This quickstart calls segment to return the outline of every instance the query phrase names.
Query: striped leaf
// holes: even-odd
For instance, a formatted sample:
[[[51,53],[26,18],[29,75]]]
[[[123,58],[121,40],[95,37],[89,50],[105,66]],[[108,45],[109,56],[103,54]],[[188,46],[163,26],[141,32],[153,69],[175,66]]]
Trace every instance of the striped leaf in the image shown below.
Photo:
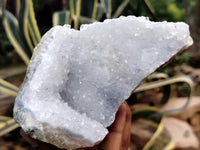
[[[144,107],[146,108],[142,108],[133,112],[132,115],[132,120],[141,119],[141,118],[155,123],[155,124],[159,124],[160,123],[163,116],[163,115],[158,108],[152,107]]]
[[[168,133],[168,131],[164,129],[163,121],[161,119],[161,122],[157,125],[157,129],[156,131],[151,138],[144,147],[143,150],[169,150],[174,149],[175,145],[175,143],[172,139]]]
[[[76,5],[77,4],[73,4],[76,3],[77,0],[69,0],[70,12],[72,19],[74,17],[76,8],[75,9]]]
[[[0,69],[0,79],[4,79],[15,76],[24,74],[26,72],[27,68],[27,66],[23,65],[16,65],[18,66],[5,67],[7,68]]]
[[[76,16],[79,17],[80,16],[81,8],[81,0],[76,0],[76,5],[75,3],[76,7]]]
[[[23,41],[25,46],[26,46],[27,51],[28,51],[32,52],[34,48],[31,40],[29,35],[28,28],[28,22],[29,6],[30,0],[21,0],[20,6],[19,19],[18,18],[19,26],[19,32],[20,36]]]
[[[1,91],[15,97],[17,96],[17,93],[19,89],[18,87],[2,79],[0,79],[0,91]]]
[[[7,35],[9,39],[16,51],[27,65],[29,64],[29,60],[30,60],[32,54],[31,52],[25,43],[21,38],[19,32],[19,25],[17,19],[9,12],[5,10],[3,10],[3,25]]]
[[[20,126],[15,122],[15,120],[13,118],[4,116],[0,116],[0,136],[2,136],[14,130]]]
[[[104,6],[105,11],[106,15],[107,18],[111,18],[112,8],[112,0],[101,0]]]
[[[152,19],[157,20],[156,14],[154,9],[149,1],[150,0],[130,0],[130,3],[129,3],[131,7],[135,13],[135,15],[141,15],[142,13],[142,9],[144,6],[145,11],[146,9],[147,11],[150,15],[151,17],[152,15]]]
[[[96,18],[97,6],[98,0],[83,0],[85,1],[81,3],[81,16],[83,16],[88,18],[92,18],[94,21]]]
[[[193,80],[189,77],[187,76],[178,76],[176,77],[175,77],[170,80],[171,84],[176,83],[187,83],[189,85],[190,89],[189,93],[188,94],[188,98],[186,103],[182,106],[179,107],[181,108],[176,109],[163,112],[162,113],[166,115],[168,115],[178,113],[184,110],[188,105],[190,101],[190,99],[192,95],[194,92],[194,84]]]
[[[3,11],[4,9],[5,11],[5,8],[7,0],[1,0],[0,3],[0,8],[1,6],[0,12],[2,17]]]
[[[121,15],[123,11],[129,3],[131,1],[129,0],[123,0],[122,2],[118,7],[116,11],[112,17],[112,18],[116,18],[120,16]]]
[[[16,0],[16,16],[19,17],[20,6],[21,0]]]
[[[155,18],[156,18],[155,11],[150,2],[148,1],[150,0],[143,0],[144,3],[147,9],[151,15]]]
[[[35,19],[35,14],[33,6],[33,4],[32,0],[29,0],[29,1],[28,5],[29,3],[28,9],[29,7],[28,16],[28,28],[31,36],[32,42],[33,40],[34,47],[38,44],[41,38],[41,35],[38,27],[36,17]]]
[[[96,19],[96,15],[97,11],[98,0],[94,0],[93,7],[92,15],[92,19],[95,20]]]
[[[53,26],[58,25],[63,25],[67,23],[73,25],[72,27],[76,29],[80,29],[79,28],[81,24],[86,24],[91,23],[96,21],[95,19],[96,17],[98,0],[87,0],[83,2],[80,0],[69,0],[70,8],[70,12],[68,11],[63,11],[55,12],[53,15]]]
[[[171,85],[169,84],[161,87],[162,89],[163,96],[159,105],[163,106],[163,105],[167,103],[170,97],[171,93]],[[148,82],[152,82],[157,80],[158,82],[158,80],[161,81],[161,80],[169,78],[167,74],[163,73],[154,73],[147,78]]]
[[[32,52],[34,48],[37,44],[40,41],[41,37],[37,24],[34,13],[32,0],[18,0],[17,2],[16,0],[17,9],[16,7],[17,11],[19,8],[18,19],[18,20],[9,12],[5,10],[2,12],[5,12],[3,22],[6,33],[9,39],[17,52],[22,58],[25,62],[27,65],[32,55]]]
[[[142,119],[146,120],[154,126],[156,127],[156,131],[155,132],[151,138],[144,147],[143,150],[159,150],[161,149],[170,150],[174,148],[174,142],[171,138],[167,132],[163,127],[163,123],[162,119],[164,114],[161,113],[160,110],[154,107],[147,107],[145,108],[139,109],[132,113],[132,118],[133,120],[138,119]]]
[[[165,78],[160,80],[148,83],[145,83],[136,89],[134,92],[137,92],[147,90],[154,88],[160,87],[177,83],[181,82],[182,83],[186,83],[189,85],[190,89],[189,93],[188,94],[188,101],[182,106],[180,106],[180,108],[173,110],[165,111],[163,112],[158,109],[159,108],[151,107],[147,107],[140,109],[139,109],[132,113],[132,118],[133,120],[138,119],[142,119],[147,120],[154,124],[155,125],[157,129],[156,131],[151,138],[144,147],[143,150],[158,150],[162,149],[169,150],[173,149],[175,144],[174,143],[171,138],[163,127],[162,118],[166,115],[177,113],[185,109],[187,106],[194,89],[194,84],[192,80],[187,76],[179,76],[171,78],[167,78],[167,76],[163,74],[156,74],[158,75],[153,75],[148,78],[152,79],[159,78]]]
[[[70,12],[68,11],[58,11],[60,12],[55,12],[53,15],[53,26],[60,25],[69,24],[70,16]]]
[[[85,17],[81,16],[78,17],[74,16],[73,21],[72,19],[74,26],[75,29],[79,29],[82,24],[89,24],[95,22],[95,21],[90,18]]]
[[[188,93],[188,100],[185,105],[180,107],[179,109],[173,110],[172,110],[165,112],[167,114],[176,113],[181,111],[185,109],[189,103],[190,98],[194,90],[194,83],[192,79],[187,76],[176,76],[178,77],[174,77],[166,79],[161,80],[148,83],[143,84],[133,91],[133,93],[144,91],[156,88],[165,86],[177,83],[187,83],[189,85],[190,89],[190,93]],[[165,99],[163,103],[165,103],[170,99]],[[165,96],[169,97],[168,95]]]
[[[69,24],[73,25],[72,27],[76,29],[80,29],[79,28],[81,24],[86,24],[91,23],[95,21],[97,6],[97,0],[91,0],[89,1],[87,0],[83,2],[80,0],[71,0],[69,1],[70,5],[70,13],[71,17],[69,21]],[[58,17],[55,16],[55,21]]]
[[[96,10],[97,8],[96,13],[96,18],[95,16],[96,20],[100,20],[103,16],[104,12],[104,7],[102,3],[97,3],[97,7]]]
[[[152,74],[147,77],[148,80],[152,80],[156,79],[160,80],[158,79],[165,79],[170,77],[165,73],[157,72],[156,72]]]
[[[81,1],[83,0],[69,0],[70,8],[70,12],[72,19],[74,16],[78,16],[76,17],[80,16],[81,8]]]

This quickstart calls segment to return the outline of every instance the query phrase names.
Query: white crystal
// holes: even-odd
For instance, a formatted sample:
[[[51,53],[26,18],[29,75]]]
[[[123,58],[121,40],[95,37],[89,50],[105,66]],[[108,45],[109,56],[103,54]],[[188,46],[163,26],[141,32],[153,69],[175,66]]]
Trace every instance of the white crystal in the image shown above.
[[[44,35],[41,41],[36,47],[28,69],[25,81],[21,87],[15,102],[14,111],[14,116],[16,120],[28,134],[35,138],[55,145],[61,148],[75,149],[79,147],[92,146],[103,139],[108,132],[106,128],[113,122],[116,112],[123,101],[128,98],[132,90],[136,88],[141,81],[158,67],[167,61],[182,49],[192,44],[192,39],[190,38],[188,25],[184,23],[152,22],[144,17],[138,17],[131,16],[127,17],[121,17],[117,19],[108,20],[103,23],[95,23],[83,26],[80,31],[72,29],[68,26],[58,26],[54,27]]]

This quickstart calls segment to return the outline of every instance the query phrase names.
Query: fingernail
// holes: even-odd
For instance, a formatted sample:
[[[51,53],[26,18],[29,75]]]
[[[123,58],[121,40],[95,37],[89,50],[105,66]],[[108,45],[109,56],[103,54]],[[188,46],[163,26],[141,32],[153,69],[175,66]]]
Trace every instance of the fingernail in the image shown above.
[[[124,114],[125,116],[126,112],[126,104],[124,102],[121,106],[121,110]]]
[[[126,102],[122,103],[122,105],[124,108],[125,110],[126,108],[126,104],[124,103]]]

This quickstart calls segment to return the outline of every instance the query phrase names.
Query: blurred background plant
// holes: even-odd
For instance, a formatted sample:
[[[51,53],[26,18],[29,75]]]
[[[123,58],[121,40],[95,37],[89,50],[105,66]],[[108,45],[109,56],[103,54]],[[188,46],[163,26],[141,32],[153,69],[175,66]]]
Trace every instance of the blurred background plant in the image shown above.
[[[34,48],[40,40],[42,35],[53,26],[58,25],[70,24],[72,28],[79,29],[82,24],[86,24],[111,18],[116,18],[122,15],[148,16],[150,20],[157,21],[167,20],[168,21],[184,21],[190,24],[192,35],[194,39],[194,45],[187,52],[179,55],[169,64],[157,70],[163,73],[156,73],[149,76],[133,93],[127,101],[132,109],[133,126],[131,131],[132,135],[131,149],[155,149],[189,148],[198,149],[199,145],[197,137],[200,137],[200,115],[198,116],[200,104],[198,101],[199,78],[200,72],[198,69],[199,65],[199,42],[198,40],[199,30],[200,0],[162,0],[158,1],[154,0],[65,0],[45,0],[41,1],[37,0],[1,0],[0,18],[2,23],[0,26],[0,34],[1,38],[0,45],[0,89],[3,93],[0,93],[0,119],[0,135],[3,137],[0,140],[0,149],[14,147],[14,149],[32,149],[19,137],[18,126],[12,118],[12,106],[18,90],[18,86],[22,83],[25,74],[26,68],[30,60]],[[187,123],[187,130],[189,135],[184,136],[186,128],[180,128],[180,132],[184,135],[174,136],[173,128],[167,124],[174,123],[174,126],[180,126]],[[183,117],[183,114],[191,110],[193,110],[188,117]],[[187,142],[192,138],[197,138],[192,142]],[[197,96],[191,98],[192,94]],[[195,87],[192,79],[195,80]],[[185,147],[181,146],[187,143]],[[193,127],[195,124],[195,131]],[[183,137],[190,137],[188,139]],[[4,141],[9,140],[9,142]]]

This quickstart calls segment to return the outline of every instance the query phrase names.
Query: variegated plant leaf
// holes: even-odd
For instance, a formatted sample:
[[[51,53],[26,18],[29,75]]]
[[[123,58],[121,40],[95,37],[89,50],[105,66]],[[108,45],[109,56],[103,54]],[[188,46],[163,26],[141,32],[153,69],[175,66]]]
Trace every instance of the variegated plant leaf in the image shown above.
[[[20,126],[15,122],[15,120],[13,118],[4,116],[0,116],[0,136],[2,136],[14,130]]]
[[[35,14],[33,6],[33,4],[32,0],[29,0],[29,1],[28,5],[29,3],[28,9],[29,7],[28,16],[28,27],[32,41],[33,41],[34,47],[38,44],[41,38],[41,35],[38,27],[36,17],[35,19]]]
[[[185,109],[189,103],[190,98],[194,90],[194,83],[192,79],[190,77],[186,76],[178,76],[174,77],[165,79],[152,82],[143,84],[133,91],[133,93],[138,92],[145,91],[151,89],[158,88],[156,87],[161,87],[177,83],[187,83],[189,85],[190,89],[190,93],[188,93],[188,100],[185,105],[180,107],[179,109],[175,110],[171,110],[167,112],[164,112],[168,114],[172,113],[176,113],[181,111]],[[163,99],[163,103],[166,103],[167,102],[166,98],[164,101]],[[168,94],[167,97],[169,97]]]
[[[15,97],[17,96],[17,93],[19,89],[18,87],[2,79],[0,79],[0,90],[3,92]]]
[[[161,149],[170,150],[174,148],[174,142],[171,138],[170,136],[165,130],[163,126],[163,122],[162,119],[164,115],[164,114],[161,113],[160,110],[154,107],[148,107],[140,109],[132,113],[132,120],[138,119],[142,119],[146,120],[150,123],[155,126],[156,130],[151,138],[145,145],[143,148],[143,150],[159,150]]]
[[[101,0],[101,1],[103,4],[105,10],[106,16],[107,18],[111,18],[112,8],[112,0]]]
[[[81,3],[81,16],[82,16],[93,19],[94,21],[96,19],[96,15],[97,9],[98,0],[83,0],[85,1]]]
[[[151,138],[144,147],[143,150],[169,150],[174,149],[175,145],[175,143],[172,139],[168,133],[168,132],[164,127],[162,119],[161,121],[158,125],[157,123],[157,127],[156,131]]]
[[[120,16],[125,8],[127,8],[125,7],[129,4],[130,0],[123,0],[121,4],[120,4],[112,17],[112,18],[116,18]]]
[[[55,12],[53,15],[53,20],[52,18],[53,22],[53,26],[60,25],[69,24],[70,16],[70,12],[66,10],[67,11],[63,11]]]
[[[28,22],[29,6],[30,0],[21,0],[20,6],[19,19],[18,18],[19,25],[19,34],[21,38],[24,42],[24,44],[26,47],[27,51],[33,51],[34,48],[31,40],[30,37],[28,30]]]
[[[29,61],[32,55],[32,53],[25,43],[21,38],[19,32],[19,25],[17,20],[16,17],[6,10],[3,10],[3,25],[5,30],[8,37],[8,38],[12,44],[16,51],[27,65],[29,64]]]

